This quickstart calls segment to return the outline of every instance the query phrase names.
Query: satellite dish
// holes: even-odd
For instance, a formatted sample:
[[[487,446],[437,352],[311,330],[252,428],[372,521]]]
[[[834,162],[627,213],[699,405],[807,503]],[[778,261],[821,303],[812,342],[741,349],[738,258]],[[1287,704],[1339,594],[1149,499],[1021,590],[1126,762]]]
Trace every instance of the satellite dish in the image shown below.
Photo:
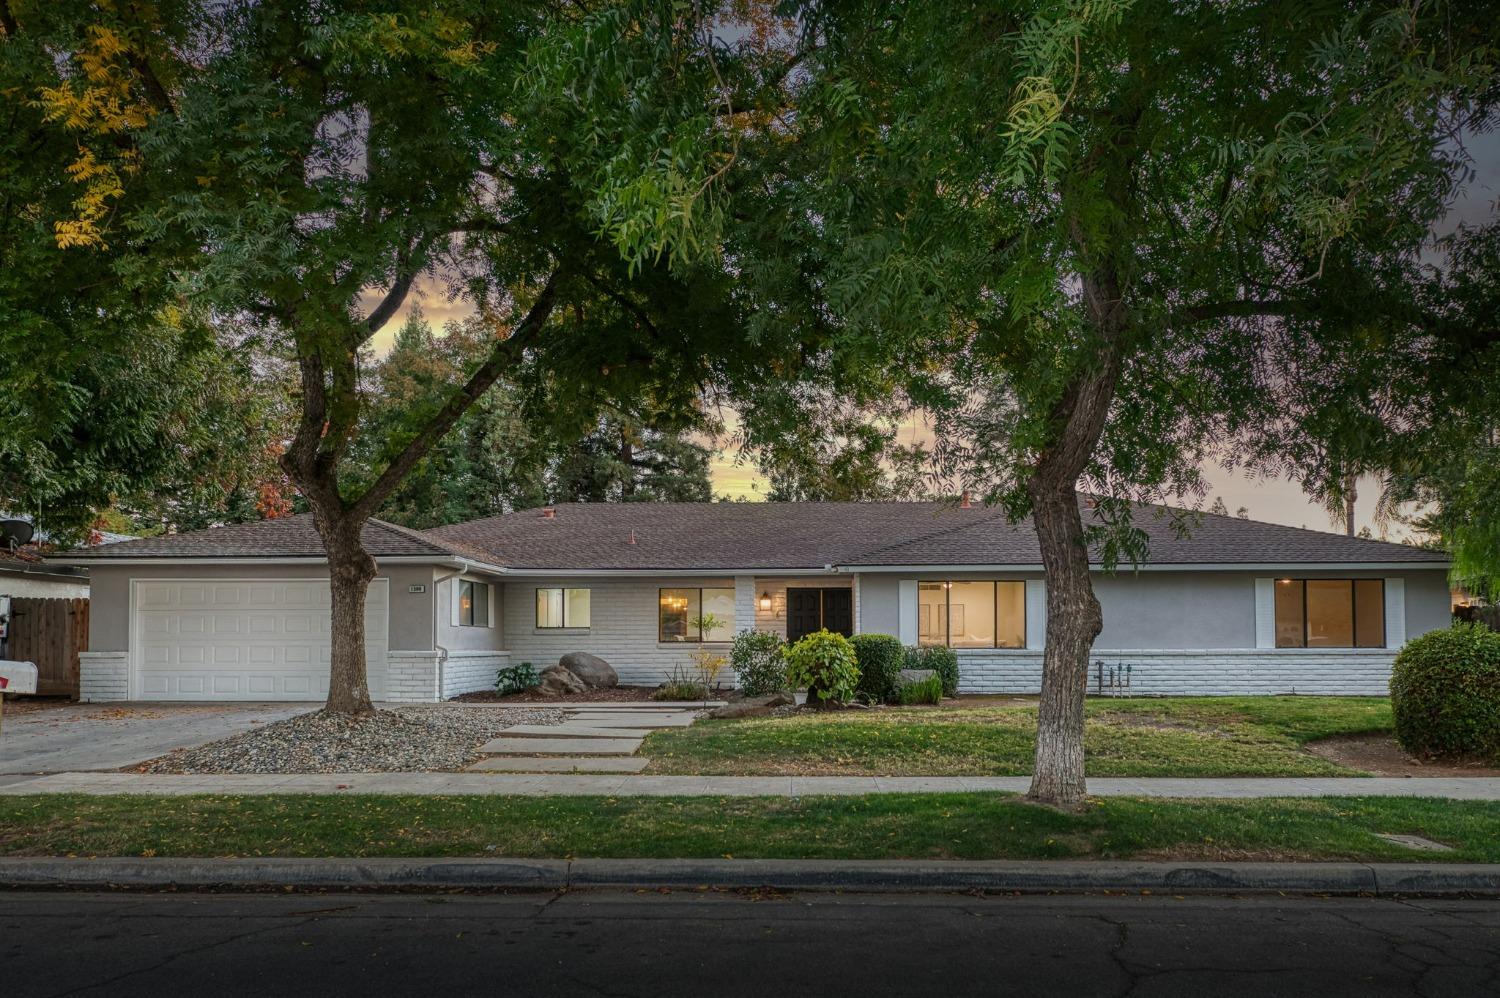
[[[29,521],[18,519],[0,519],[0,547],[13,549],[24,545],[30,542],[34,533],[33,525]]]

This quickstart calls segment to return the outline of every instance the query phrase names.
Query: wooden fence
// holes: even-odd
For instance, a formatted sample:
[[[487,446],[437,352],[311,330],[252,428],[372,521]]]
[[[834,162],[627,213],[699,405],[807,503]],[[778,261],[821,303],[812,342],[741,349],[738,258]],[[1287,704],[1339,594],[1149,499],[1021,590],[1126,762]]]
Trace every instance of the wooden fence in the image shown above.
[[[33,662],[38,668],[38,695],[66,695],[76,698],[79,693],[79,653],[88,648],[89,600],[82,598],[16,598],[11,599],[10,631],[7,652],[12,660]]]

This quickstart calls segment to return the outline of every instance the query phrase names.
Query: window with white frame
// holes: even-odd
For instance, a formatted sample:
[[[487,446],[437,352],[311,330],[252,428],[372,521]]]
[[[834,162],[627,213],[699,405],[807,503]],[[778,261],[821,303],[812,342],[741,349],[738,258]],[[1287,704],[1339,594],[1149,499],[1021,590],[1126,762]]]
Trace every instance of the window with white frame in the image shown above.
[[[571,588],[554,587],[536,589],[536,627],[540,629],[583,629],[591,627],[591,590],[587,588]]]
[[[490,623],[491,597],[489,584],[476,580],[458,579],[456,593],[457,601],[455,618],[455,623],[460,626],[488,627]]]

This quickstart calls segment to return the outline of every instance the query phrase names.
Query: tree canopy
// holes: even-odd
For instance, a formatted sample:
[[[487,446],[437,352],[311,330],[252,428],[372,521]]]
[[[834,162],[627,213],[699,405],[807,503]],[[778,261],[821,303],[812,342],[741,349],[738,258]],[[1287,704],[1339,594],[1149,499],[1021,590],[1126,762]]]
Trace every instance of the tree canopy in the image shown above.
[[[1318,447],[1331,456],[1363,414],[1322,410],[1333,422],[1288,425],[1323,385],[1357,383],[1372,365],[1346,356],[1353,349],[1398,356],[1420,330],[1385,318],[1376,282],[1408,273],[1467,168],[1453,134],[1491,122],[1495,106],[1494,8],[1487,4],[1204,3],[1161,0],[953,5],[827,1],[797,4],[803,73],[788,76],[789,124],[768,129],[760,149],[775,166],[764,213],[805,247],[797,280],[765,280],[758,286],[784,313],[819,315],[844,366],[869,362],[913,400],[937,413],[944,467],[1016,517],[1030,516],[1039,531],[1050,602],[1034,795],[1057,804],[1082,801],[1082,699],[1088,651],[1102,620],[1090,586],[1088,543],[1100,544],[1106,565],[1148,557],[1142,533],[1130,525],[1139,501],[1203,493],[1202,462],[1297,462]],[[1313,465],[1312,481],[1343,479],[1348,458]],[[1085,527],[1078,487],[1092,493]]]

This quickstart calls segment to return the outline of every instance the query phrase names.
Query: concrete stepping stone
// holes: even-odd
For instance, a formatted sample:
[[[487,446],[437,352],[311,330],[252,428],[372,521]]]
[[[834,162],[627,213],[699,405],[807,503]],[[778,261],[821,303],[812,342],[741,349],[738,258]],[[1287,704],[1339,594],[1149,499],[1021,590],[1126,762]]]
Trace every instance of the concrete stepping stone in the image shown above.
[[[651,717],[611,715],[607,716],[589,715],[570,715],[565,723],[574,722],[596,728],[625,728],[650,729],[688,727],[696,720],[692,715]]]
[[[486,757],[467,767],[468,771],[529,773],[638,773],[644,770],[650,761],[647,757],[602,757],[590,758],[556,757],[527,758],[521,757]]]
[[[573,724],[566,723],[559,725],[519,725],[504,729],[504,737],[546,738],[643,738],[651,732],[646,730],[611,727],[596,727],[584,724]]]
[[[515,755],[538,754],[561,755],[631,755],[641,746],[642,738],[551,738],[501,737],[484,744],[479,750],[484,755]]]
[[[614,701],[592,702],[553,702],[541,701],[527,706],[568,710],[610,711],[619,710],[648,711],[672,711],[709,709],[725,705],[728,701],[718,700],[707,701],[652,701],[630,702]]]

